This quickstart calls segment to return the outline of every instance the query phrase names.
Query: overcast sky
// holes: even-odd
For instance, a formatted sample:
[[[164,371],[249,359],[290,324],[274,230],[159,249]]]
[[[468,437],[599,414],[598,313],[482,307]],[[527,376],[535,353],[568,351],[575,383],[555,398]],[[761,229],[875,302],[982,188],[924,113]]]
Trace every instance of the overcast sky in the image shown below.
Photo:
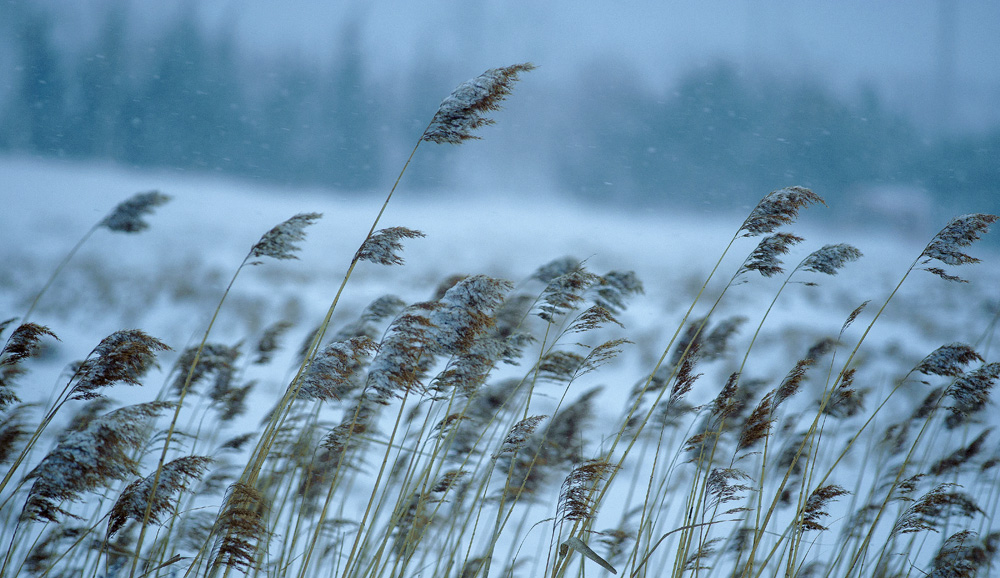
[[[802,2],[797,0],[741,1],[730,0],[634,1],[608,2],[604,0],[471,2],[467,0],[434,0],[411,3],[366,0],[362,2],[306,0],[233,0],[202,3],[207,19],[217,24],[235,22],[240,38],[266,50],[285,50],[322,57],[337,48],[345,21],[356,20],[362,27],[362,51],[373,56],[374,64],[381,74],[393,74],[427,52],[468,66],[470,76],[482,68],[530,60],[544,67],[549,78],[575,74],[580,64],[596,59],[619,58],[630,63],[650,84],[663,86],[680,72],[721,57],[737,62],[748,72],[775,67],[790,73],[808,72],[839,89],[852,92],[865,82],[878,86],[888,98],[923,114],[934,111],[943,78],[957,109],[954,120],[968,126],[1000,118],[1000,2],[980,0],[832,0]]]
[[[247,49],[324,59],[340,48],[346,23],[357,24],[360,34],[358,49],[383,78],[416,68],[415,59],[430,57],[453,64],[455,70],[469,77],[491,67],[529,60],[543,67],[546,79],[556,82],[576,76],[581,66],[596,60],[620,62],[655,87],[665,87],[681,72],[719,58],[730,59],[748,72],[777,70],[791,74],[807,73],[850,95],[865,83],[878,87],[889,102],[925,118],[938,115],[942,104],[950,102],[950,121],[964,129],[1000,124],[1000,2],[989,0],[670,0],[565,0],[507,0],[503,1],[427,0],[416,2],[376,0],[207,0],[161,3],[145,0],[37,0],[58,9],[66,38],[84,38],[88,22],[96,22],[108,1],[127,6],[139,29],[161,26],[170,12],[193,7],[202,14],[208,27],[234,32]]]

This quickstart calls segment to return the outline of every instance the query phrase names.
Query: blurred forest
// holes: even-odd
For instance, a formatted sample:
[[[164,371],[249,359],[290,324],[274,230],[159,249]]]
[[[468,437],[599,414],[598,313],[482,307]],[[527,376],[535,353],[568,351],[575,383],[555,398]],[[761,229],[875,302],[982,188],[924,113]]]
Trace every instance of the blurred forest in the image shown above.
[[[381,186],[390,179],[441,100],[458,80],[477,75],[481,70],[457,71],[451,64],[427,59],[422,69],[403,72],[390,83],[374,79],[366,55],[355,50],[357,27],[345,26],[333,66],[324,67],[285,55],[247,57],[227,34],[205,32],[193,11],[163,25],[160,35],[138,41],[120,12],[109,9],[97,33],[84,50],[68,50],[55,39],[52,15],[28,5],[0,4],[0,149],[3,153],[109,160],[131,166],[218,172],[268,181],[362,191]],[[818,78],[748,75],[726,62],[693,68],[676,84],[653,91],[624,64],[610,61],[581,67],[572,83],[535,83],[531,102],[533,121],[516,124],[516,141],[532,143],[532,155],[557,187],[586,199],[653,206],[712,202],[716,197],[751,202],[768,190],[792,184],[810,186],[828,198],[890,187],[919,191],[935,203],[961,206],[966,211],[997,211],[996,193],[1000,178],[1000,126],[970,134],[940,133],[888,108],[875,91],[862,89],[848,99],[826,88]],[[408,177],[410,187],[446,187],[450,151],[434,149]],[[512,159],[488,159],[502,166]]]

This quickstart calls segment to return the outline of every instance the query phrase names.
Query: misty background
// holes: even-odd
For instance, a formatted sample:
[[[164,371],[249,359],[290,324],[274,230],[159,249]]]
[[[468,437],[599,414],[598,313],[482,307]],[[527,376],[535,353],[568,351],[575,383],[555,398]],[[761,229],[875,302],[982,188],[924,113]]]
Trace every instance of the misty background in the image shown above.
[[[342,195],[384,194],[442,99],[459,83],[493,67],[531,61],[540,67],[522,78],[495,125],[479,133],[491,145],[422,146],[403,183],[417,195],[442,191],[548,190],[588,203],[638,210],[728,211],[752,206],[765,192],[790,185],[810,186],[836,208],[834,218],[892,224],[901,231],[941,226],[944,213],[997,212],[1000,177],[1000,3],[968,0],[769,2],[683,1],[467,2],[436,0],[421,3],[219,0],[154,3],[138,0],[0,0],[0,153],[224,175],[274,184],[324,188]]]

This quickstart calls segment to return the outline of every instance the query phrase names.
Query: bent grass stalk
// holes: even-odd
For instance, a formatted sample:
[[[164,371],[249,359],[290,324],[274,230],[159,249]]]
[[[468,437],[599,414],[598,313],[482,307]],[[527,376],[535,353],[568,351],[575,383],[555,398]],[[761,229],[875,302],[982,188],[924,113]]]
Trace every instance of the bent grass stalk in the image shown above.
[[[869,323],[849,355],[833,384],[827,388],[815,417],[808,430],[806,440],[810,439],[816,430],[820,419],[832,393],[840,383],[870,332],[909,276],[923,259],[924,264],[932,259],[941,260],[949,264],[961,264],[977,262],[972,258],[959,252],[958,247],[967,246],[997,218],[990,215],[968,215],[954,220],[935,236],[925,249],[910,265]],[[822,487],[840,462],[849,452],[856,441],[906,379],[898,382],[857,433],[852,436],[845,447],[815,487]],[[750,557],[744,567],[743,575],[747,576],[752,569],[753,557],[763,534],[763,528],[759,528],[756,534]],[[974,216],[971,231],[963,230],[956,233],[951,230],[958,225],[966,225],[959,220]],[[776,499],[771,504],[763,521],[763,527],[766,527],[777,505]],[[961,281],[961,279],[946,274],[938,269],[928,270],[946,280]],[[852,570],[857,563],[866,547],[862,547],[856,553],[850,564]],[[878,512],[876,522],[872,524],[872,530],[880,517],[888,500],[888,496]],[[782,490],[788,479],[787,472],[778,490]],[[800,455],[806,444],[805,440],[799,450]],[[870,533],[865,540],[865,546],[870,540]]]
[[[298,390],[304,370],[312,360],[326,332],[344,289],[362,256],[362,250],[371,239],[391,199],[422,141],[457,144],[469,139],[478,138],[471,131],[494,121],[484,116],[486,112],[498,110],[501,102],[511,91],[512,83],[518,79],[518,73],[532,70],[534,66],[527,63],[498,69],[491,69],[479,77],[461,85],[441,105],[411,151],[378,212],[358,252],[354,256],[327,312],[288,391],[281,401],[262,438],[263,442],[255,452],[250,465],[242,477],[249,483],[253,483],[268,452],[270,433],[274,431]],[[302,565],[303,569],[308,567],[312,551],[318,538],[318,533],[311,542]],[[353,557],[361,536],[360,530],[345,568],[345,577],[351,566],[350,561]],[[325,506],[320,518],[326,515]]]
[[[829,576],[908,568],[890,555],[902,550],[921,564],[987,567],[987,544],[960,532],[944,539],[936,556],[925,539],[878,539],[896,489],[912,483],[903,477],[921,461],[935,464],[924,483],[963,483],[971,473],[936,460],[926,443],[932,426],[945,418],[926,412],[919,432],[898,450],[903,466],[869,488],[870,515],[853,535],[809,542],[804,531],[821,531],[825,505],[844,491],[829,482],[861,440],[874,455],[873,426],[916,371],[956,376],[968,359],[985,361],[974,374],[988,390],[1000,369],[972,351],[953,346],[957,362],[933,355],[880,390],[879,403],[839,432],[828,425],[827,409],[840,407],[870,334],[913,271],[921,268],[949,282],[962,280],[932,263],[955,266],[977,261],[961,251],[997,220],[992,215],[963,215],[944,227],[905,272],[843,360],[833,352],[824,376],[816,376],[816,405],[800,416],[779,405],[794,393],[807,368],[831,350],[805,356],[776,388],[762,392],[744,372],[765,349],[779,298],[804,270],[832,274],[857,255],[846,245],[827,246],[807,257],[779,284],[745,348],[730,360],[734,371],[714,401],[695,409],[681,397],[711,359],[701,345],[720,327],[712,319],[741,277],[755,271],[769,277],[782,271],[777,256],[801,239],[775,229],[793,221],[799,209],[823,200],[800,186],[780,189],[762,199],[733,236],[670,335],[622,408],[623,422],[605,430],[588,426],[594,389],[582,378],[616,355],[627,340],[603,336],[634,287],[621,275],[596,276],[571,259],[552,262],[530,278],[546,285],[541,291],[513,292],[511,284],[479,276],[443,285],[434,301],[398,307],[353,337],[342,331],[323,349],[343,293],[360,261],[400,265],[401,240],[423,235],[402,227],[377,229],[421,142],[462,143],[484,124],[527,64],[492,70],[462,85],[445,100],[407,158],[348,267],[322,320],[294,361],[296,368],[243,462],[233,470],[214,526],[189,536],[183,527],[207,501],[186,487],[208,463],[205,457],[179,455],[216,443],[211,421],[216,401],[190,413],[193,435],[178,424],[181,408],[198,394],[199,367],[210,364],[208,339],[242,269],[259,257],[292,258],[304,227],[319,215],[298,215],[262,237],[234,273],[198,342],[170,380],[179,396],[148,460],[153,468],[127,487],[108,514],[102,500],[77,510],[88,516],[85,526],[14,524],[1,576],[34,571],[97,576],[128,566],[131,577],[168,572],[189,575],[401,577],[424,573],[469,578],[519,574],[564,577],[578,561],[582,572],[619,572],[623,575],[794,575],[816,570]],[[26,491],[9,483],[68,399],[98,393],[79,384],[85,363],[41,416],[40,429],[25,428],[3,483],[5,516]],[[704,319],[691,317],[740,237],[767,235],[722,288]],[[624,495],[625,510],[616,513],[619,551],[605,551],[595,528],[601,507]],[[344,354],[343,387],[315,382],[333,352]],[[927,499],[952,499],[969,519],[973,509],[941,485]],[[500,363],[524,361],[531,366],[495,383]],[[461,305],[454,298],[475,282],[492,288]],[[0,354],[0,370],[30,356],[15,349]],[[789,421],[792,438],[778,446],[777,418]],[[962,435],[963,449],[981,446],[987,433]],[[733,465],[752,455],[755,480]],[[627,491],[612,496],[612,483],[630,475]],[[969,413],[987,394],[968,390]],[[113,519],[103,540],[93,536],[110,513]],[[851,314],[835,342],[839,344],[861,308]],[[740,393],[744,409],[721,408]],[[339,420],[329,421],[327,408],[339,402]],[[53,506],[51,517],[74,509],[68,503]],[[116,544],[108,539],[117,531],[134,539]],[[995,490],[991,487],[985,511],[994,513]],[[149,526],[166,523],[153,540]],[[711,550],[724,537],[729,551]],[[500,304],[519,304],[500,316]],[[617,299],[600,293],[618,286]],[[734,446],[732,459],[715,458]],[[523,335],[540,338],[536,350]],[[657,415],[669,407],[685,412]],[[724,511],[736,499],[743,507]]]
[[[143,220],[143,215],[152,213],[154,207],[164,204],[170,200],[169,196],[156,191],[152,191],[145,193],[139,193],[120,203],[103,219],[86,232],[54,269],[47,281],[35,296],[28,309],[21,319],[21,323],[27,323],[42,297],[54,283],[56,279],[80,249],[93,234],[102,227],[114,232],[136,233],[146,229],[150,226]]]
[[[158,464],[155,471],[145,511],[137,540],[136,552],[141,549],[165,463],[170,450],[170,446],[183,405],[203,351],[220,312],[240,273],[247,264],[254,265],[260,263],[250,260],[259,257],[268,257],[276,259],[296,259],[294,252],[298,249],[293,243],[304,238],[303,229],[322,216],[315,213],[297,215],[274,228],[262,237],[250,250],[229,281],[198,345],[182,386],[171,422],[166,433]],[[139,556],[133,557],[129,577],[134,577],[138,568]]]
[[[674,333],[651,370],[606,454],[606,459],[611,461],[617,447],[625,433],[627,425],[639,409],[641,397],[651,385],[656,374],[673,348],[676,341],[709,284],[732,247],[741,236],[753,236],[772,232],[778,227],[793,221],[799,209],[813,203],[825,204],[819,196],[802,187],[791,187],[773,192],[761,200],[729,241],[678,324]],[[594,503],[599,506],[615,478],[661,400],[667,389],[663,388],[658,393],[616,463],[617,468],[613,469],[606,484],[599,490],[594,485],[594,490],[597,494]],[[684,358],[689,354],[691,346],[729,289],[743,270],[741,267],[724,287],[695,332],[695,336],[684,350],[666,381],[667,384],[674,378]],[[553,569],[553,576],[560,576],[566,569],[565,565]],[[575,524],[571,534],[575,534],[579,528],[579,524]]]

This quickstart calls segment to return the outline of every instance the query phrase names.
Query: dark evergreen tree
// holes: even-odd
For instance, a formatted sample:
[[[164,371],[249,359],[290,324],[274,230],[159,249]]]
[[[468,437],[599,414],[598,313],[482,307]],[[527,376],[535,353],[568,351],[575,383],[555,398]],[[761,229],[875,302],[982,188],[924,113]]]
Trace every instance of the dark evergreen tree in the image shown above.
[[[15,72],[12,97],[4,116],[3,144],[9,148],[32,151],[50,155],[63,154],[62,143],[65,129],[67,85],[52,37],[53,20],[48,14],[30,7],[24,8],[15,4],[9,11],[12,21],[14,50],[20,63]]]
[[[117,2],[109,6],[96,40],[79,56],[71,73],[74,86],[69,125],[69,129],[63,137],[63,145],[70,154],[89,158],[119,158],[125,153],[122,141],[124,127],[130,120],[123,115],[133,87],[128,77],[127,45],[125,36],[127,26],[124,6]]]

